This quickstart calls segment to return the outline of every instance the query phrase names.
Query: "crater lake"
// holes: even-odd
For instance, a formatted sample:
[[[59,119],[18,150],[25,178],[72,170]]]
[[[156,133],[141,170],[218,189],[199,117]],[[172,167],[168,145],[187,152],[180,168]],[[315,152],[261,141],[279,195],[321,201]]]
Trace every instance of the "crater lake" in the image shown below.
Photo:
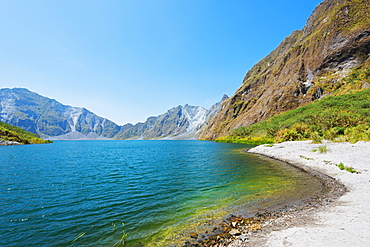
[[[192,231],[201,232],[211,228],[230,214],[246,214],[294,198],[301,198],[320,189],[320,182],[298,169],[284,163],[241,151],[252,146],[241,144],[233,144],[191,140],[187,141],[164,140],[148,141],[57,141],[52,144],[10,146],[0,147],[0,246],[122,246],[122,238],[128,246],[182,246]]]

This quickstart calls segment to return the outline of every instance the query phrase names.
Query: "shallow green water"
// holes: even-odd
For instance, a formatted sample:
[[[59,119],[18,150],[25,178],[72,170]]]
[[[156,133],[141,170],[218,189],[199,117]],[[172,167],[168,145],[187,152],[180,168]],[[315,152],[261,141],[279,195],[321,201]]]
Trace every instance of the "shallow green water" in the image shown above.
[[[293,198],[298,198],[320,189],[320,183],[302,172],[287,165],[239,151],[249,146],[241,144],[229,144],[199,141],[61,141],[48,145],[37,145],[0,147],[0,183],[1,188],[0,215],[1,246],[112,246],[121,239],[123,230],[127,233],[126,246],[135,246],[139,243],[149,246],[166,246],[181,243],[187,238],[190,231],[200,231],[208,229],[231,213],[245,213]]]

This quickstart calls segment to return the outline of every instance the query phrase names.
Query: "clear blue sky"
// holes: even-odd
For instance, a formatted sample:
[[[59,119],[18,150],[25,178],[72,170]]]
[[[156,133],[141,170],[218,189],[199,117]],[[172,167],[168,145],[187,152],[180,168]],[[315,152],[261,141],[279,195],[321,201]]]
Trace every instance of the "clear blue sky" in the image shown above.
[[[287,36],[293,31],[302,29],[307,19],[321,0],[260,0],[71,0],[0,0],[0,88],[23,87],[68,105],[84,107],[119,124],[142,122],[149,116],[158,115],[175,106],[182,104],[198,105],[208,108],[214,103],[220,100],[224,93],[232,95],[241,84],[246,72],[257,62],[268,54]]]

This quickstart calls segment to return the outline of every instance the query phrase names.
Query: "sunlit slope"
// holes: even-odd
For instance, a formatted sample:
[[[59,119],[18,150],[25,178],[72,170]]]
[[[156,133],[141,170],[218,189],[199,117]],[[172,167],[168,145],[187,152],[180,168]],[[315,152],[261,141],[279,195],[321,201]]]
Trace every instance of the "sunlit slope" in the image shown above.
[[[326,97],[320,100],[299,108],[282,113],[248,127],[242,127],[230,131],[228,136],[216,139],[222,142],[238,142],[254,144],[268,143],[284,141],[304,140],[309,139],[319,142],[323,139],[335,141],[345,141],[356,142],[361,140],[366,141],[370,141],[370,88],[353,93]]]
[[[20,128],[7,124],[3,122],[0,122],[0,140],[7,141],[17,142],[21,144],[33,144],[50,143],[50,141],[41,139],[38,135],[24,130]]]
[[[233,96],[223,102],[217,115],[208,125],[201,139],[213,139],[227,135],[228,131],[236,128],[253,124],[275,115],[307,104],[333,94],[349,92],[353,89],[370,88],[370,81],[368,77],[370,65],[370,0],[325,0],[315,9],[302,30],[294,32],[288,37],[273,51],[254,66],[246,75],[242,83]]]

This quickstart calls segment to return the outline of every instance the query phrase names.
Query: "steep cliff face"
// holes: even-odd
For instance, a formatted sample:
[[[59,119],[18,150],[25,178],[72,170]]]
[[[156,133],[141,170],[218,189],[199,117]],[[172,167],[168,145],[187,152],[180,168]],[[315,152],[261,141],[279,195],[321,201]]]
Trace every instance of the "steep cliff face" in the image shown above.
[[[7,123],[37,134],[44,138],[55,140],[98,139],[105,139],[109,138],[118,139],[194,139],[197,133],[217,111],[221,103],[220,101],[214,105],[208,110],[199,106],[192,106],[188,105],[175,107],[163,114],[158,116],[149,117],[145,123],[129,124],[120,126],[109,120],[98,116],[84,108],[64,105],[54,100],[22,88],[17,88],[11,89],[5,88],[0,90],[0,121]],[[222,100],[227,99],[225,95]]]
[[[221,103],[219,101],[208,110],[199,106],[191,106],[186,104],[185,106],[180,105],[169,110],[164,114],[154,117],[149,117],[145,123],[139,123],[135,125],[129,124],[123,126],[120,132],[116,136],[117,139],[168,139],[194,139],[199,131],[217,111]],[[222,100],[228,97],[224,96]]]
[[[349,85],[343,78],[359,70],[369,73],[370,63],[369,59],[370,47],[370,2],[366,0],[327,0],[318,5],[301,31],[295,31],[288,37],[272,52],[266,57],[257,63],[246,75],[241,86],[232,97],[222,103],[217,114],[208,124],[201,136],[202,139],[213,139],[226,134],[229,130],[243,126],[247,126],[265,119],[278,113],[293,109],[313,101],[337,91],[370,86],[368,82],[359,80],[356,85]]]
[[[105,137],[110,138],[119,132],[120,127],[111,121],[98,116],[84,108],[68,106],[23,88],[18,88],[10,89],[6,88],[0,90],[0,121],[10,124],[39,135],[44,138],[59,136],[57,139],[79,139],[83,138],[90,139],[95,139]]]

